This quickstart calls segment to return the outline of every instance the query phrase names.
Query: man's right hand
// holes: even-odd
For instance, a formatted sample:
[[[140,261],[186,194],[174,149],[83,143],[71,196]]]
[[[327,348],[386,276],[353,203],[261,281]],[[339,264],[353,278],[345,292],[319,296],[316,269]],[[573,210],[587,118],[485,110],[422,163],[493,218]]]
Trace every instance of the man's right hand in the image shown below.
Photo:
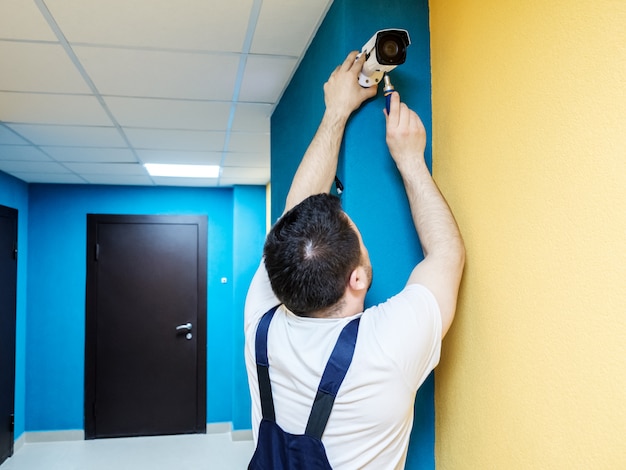
[[[421,120],[417,114],[400,101],[399,93],[394,92],[391,97],[390,110],[388,116],[385,110],[387,124],[386,131],[386,141],[391,154],[398,168],[402,170],[405,165],[424,162],[424,154],[426,142],[426,133],[425,128]]]
[[[400,101],[399,95],[394,92],[391,98],[390,111],[387,117],[387,130],[386,139],[391,154],[403,179],[415,227],[419,236],[425,257],[413,270],[408,280],[408,284],[416,283],[426,286],[434,295],[439,305],[442,321],[442,336],[446,334],[454,318],[458,292],[465,260],[465,251],[462,238],[450,209],[432,178],[424,161],[426,134],[423,124],[417,114]]]

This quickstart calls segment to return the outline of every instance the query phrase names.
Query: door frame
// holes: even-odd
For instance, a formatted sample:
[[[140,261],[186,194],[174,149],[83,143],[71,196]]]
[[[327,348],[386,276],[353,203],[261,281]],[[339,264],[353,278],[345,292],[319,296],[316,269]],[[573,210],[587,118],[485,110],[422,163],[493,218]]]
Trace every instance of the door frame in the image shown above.
[[[96,384],[97,292],[97,229],[99,223],[157,224],[196,225],[198,230],[198,306],[197,331],[194,327],[197,341],[197,363],[197,395],[195,433],[206,433],[206,390],[207,362],[206,358],[207,346],[207,266],[208,224],[206,215],[125,215],[103,214],[87,214],[87,239],[86,262],[87,266],[85,320],[85,349],[84,412],[85,439],[97,439],[95,418]]]
[[[11,404],[10,413],[8,417],[1,416],[2,419],[9,418],[10,422],[2,424],[4,428],[8,423],[9,435],[9,446],[8,453],[0,452],[0,464],[13,455],[14,451],[14,442],[15,436],[14,432],[15,398],[16,372],[16,347],[17,301],[17,265],[18,219],[18,210],[4,205],[0,205],[0,217],[6,218],[14,222],[13,239],[13,248],[14,252],[15,268],[13,276],[15,281],[15,290],[12,297],[12,304],[9,322],[11,326],[8,333],[11,337],[10,341],[13,345],[9,354],[9,360],[12,364],[9,371],[9,381],[11,385],[11,389],[9,397]]]

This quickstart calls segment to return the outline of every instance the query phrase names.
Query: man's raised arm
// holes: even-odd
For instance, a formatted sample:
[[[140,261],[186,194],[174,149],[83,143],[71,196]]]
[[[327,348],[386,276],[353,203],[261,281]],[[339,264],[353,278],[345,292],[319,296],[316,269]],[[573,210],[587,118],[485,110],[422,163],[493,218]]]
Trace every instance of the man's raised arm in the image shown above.
[[[419,283],[429,288],[437,300],[441,311],[442,321],[442,337],[447,333],[455,314],[458,292],[465,260],[465,252],[463,240],[451,211],[432,178],[424,161],[424,152],[426,141],[425,129],[419,117],[402,102],[397,93],[393,93],[387,123],[387,143],[391,154],[402,176],[410,206],[413,220],[421,242],[425,257],[414,269],[409,278],[408,283]]]
[[[339,150],[348,118],[364,101],[376,95],[377,87],[363,88],[358,84],[358,75],[362,68],[365,59],[364,54],[356,60],[357,51],[353,51],[347,57],[343,63],[335,69],[324,86],[325,111],[319,127],[302,160],[295,175],[287,197],[285,211],[289,210],[311,195],[329,192],[336,174]]]

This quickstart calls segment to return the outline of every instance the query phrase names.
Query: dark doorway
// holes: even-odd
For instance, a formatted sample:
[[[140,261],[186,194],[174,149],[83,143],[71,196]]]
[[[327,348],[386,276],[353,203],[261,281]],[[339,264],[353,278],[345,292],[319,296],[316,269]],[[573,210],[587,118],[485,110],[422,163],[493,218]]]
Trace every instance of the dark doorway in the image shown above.
[[[0,205],[0,464],[13,454],[14,436],[15,368],[16,322],[17,255],[17,210]]]
[[[88,214],[87,219],[87,267],[85,389],[85,435],[87,439],[110,437],[195,433],[206,432],[206,313],[207,219],[203,216],[125,216]]]

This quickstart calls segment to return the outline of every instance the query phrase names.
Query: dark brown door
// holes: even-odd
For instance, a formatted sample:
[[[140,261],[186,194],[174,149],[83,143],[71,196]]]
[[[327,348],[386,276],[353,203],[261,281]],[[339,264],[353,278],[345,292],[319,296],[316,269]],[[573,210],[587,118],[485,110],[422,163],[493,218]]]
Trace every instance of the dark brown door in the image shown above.
[[[206,260],[207,226],[206,217],[184,216],[134,216],[88,215],[85,412],[85,438],[191,433],[206,431]]]
[[[13,416],[14,412],[15,382],[16,299],[17,271],[17,210],[0,205],[0,464],[13,454],[14,434]]]

